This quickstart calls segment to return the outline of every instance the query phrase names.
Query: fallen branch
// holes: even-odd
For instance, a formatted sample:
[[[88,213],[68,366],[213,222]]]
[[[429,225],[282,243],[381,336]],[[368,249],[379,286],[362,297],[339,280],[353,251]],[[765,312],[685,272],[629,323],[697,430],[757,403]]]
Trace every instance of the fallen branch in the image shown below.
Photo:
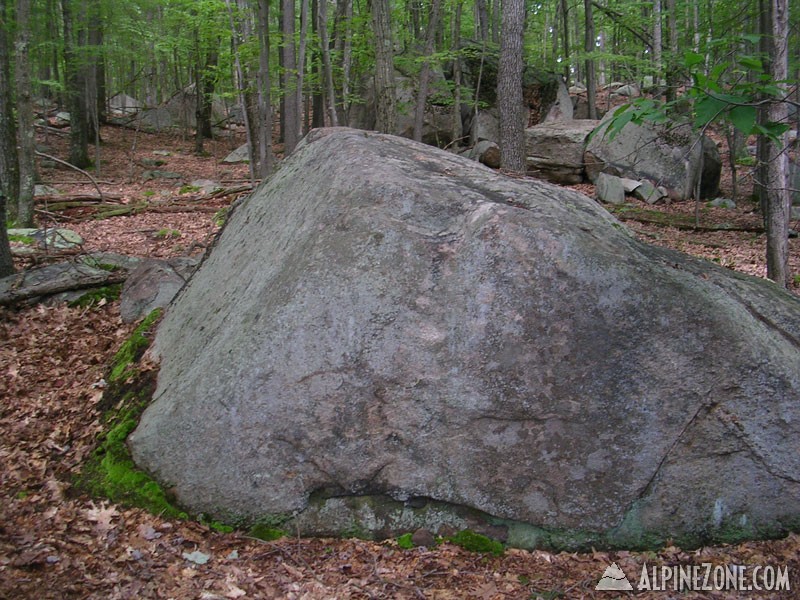
[[[104,196],[95,178],[91,176],[88,172],[68,162],[51,155],[37,151],[35,151],[35,154],[40,157],[47,158],[74,170],[86,176],[93,184],[101,198]]]
[[[616,213],[615,216],[622,221],[633,221],[665,227],[672,227],[676,229],[684,231],[707,232],[741,232],[764,233],[764,228],[759,226],[730,226],[726,225],[712,226],[695,225],[694,223],[686,223],[646,217],[621,213]]]
[[[124,271],[108,271],[75,262],[56,264],[28,271],[23,272],[0,279],[0,305],[10,305],[17,304],[41,297],[69,291],[86,289],[121,283],[127,278],[128,273]]]

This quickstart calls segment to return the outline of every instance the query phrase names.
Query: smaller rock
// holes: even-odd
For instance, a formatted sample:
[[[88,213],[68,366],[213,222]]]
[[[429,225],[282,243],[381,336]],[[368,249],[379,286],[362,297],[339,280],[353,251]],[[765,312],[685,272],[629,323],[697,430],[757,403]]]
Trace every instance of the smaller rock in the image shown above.
[[[500,148],[496,143],[489,140],[482,140],[475,145],[470,154],[470,157],[492,168],[500,168]]]
[[[642,182],[632,179],[623,177],[621,180],[625,193],[628,194],[632,193],[640,186]]]
[[[42,229],[22,228],[8,229],[9,236],[18,236],[22,238],[29,238],[34,240],[37,246],[41,248],[63,250],[77,247],[83,244],[84,240],[80,235],[71,230],[63,228],[46,228]]]
[[[120,304],[120,315],[123,323],[132,323],[145,316],[155,309],[166,307],[178,293],[200,261],[186,256],[166,261],[153,259],[144,261],[137,267],[133,271],[123,285]]]
[[[665,196],[650,182],[646,180],[642,180],[633,192],[635,197],[652,205],[655,204]]]
[[[152,167],[159,167],[167,164],[166,161],[160,159],[144,158],[140,161],[143,166],[154,168]]]
[[[69,112],[61,111],[56,114],[55,119],[58,122],[67,124],[70,123],[71,118]]]
[[[182,177],[181,174],[175,172],[156,170],[148,170],[143,172],[142,177],[142,182],[146,182],[153,179],[179,179]]]
[[[248,145],[244,144],[237,148],[224,158],[222,162],[230,164],[241,163],[245,163],[249,162]]]
[[[720,197],[715,199],[708,203],[709,206],[719,208],[732,209],[736,209],[736,204],[733,200],[726,198]]]
[[[34,186],[34,197],[51,196],[56,196],[60,194],[60,191],[55,188],[51,186],[38,184]]]
[[[622,86],[615,90],[612,94],[613,95],[624,97],[633,97],[641,95],[638,86],[632,84],[628,84]]]
[[[222,189],[222,185],[218,182],[212,180],[206,179],[197,179],[190,182],[190,186],[197,188],[205,195],[209,195],[214,193]]]
[[[482,140],[489,140],[495,142],[499,142],[499,125],[497,117],[492,110],[481,110],[472,118],[470,130],[470,141],[473,145]]]
[[[173,154],[169,151],[163,150],[154,150],[151,154],[158,156],[170,156]]]
[[[411,539],[412,543],[416,546],[422,546],[428,548],[434,547],[436,543],[435,536],[428,530],[424,528],[418,528],[413,534]]]
[[[596,181],[596,196],[601,202],[618,205],[624,203],[625,199],[625,193],[621,178],[601,172]]]
[[[587,90],[586,86],[581,82],[577,82],[568,89],[570,94],[575,95],[585,93]]]

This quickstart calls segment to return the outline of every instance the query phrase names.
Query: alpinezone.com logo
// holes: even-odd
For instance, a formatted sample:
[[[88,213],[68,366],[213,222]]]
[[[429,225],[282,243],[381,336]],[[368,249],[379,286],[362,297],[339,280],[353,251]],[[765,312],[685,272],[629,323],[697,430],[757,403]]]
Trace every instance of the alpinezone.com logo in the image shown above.
[[[691,565],[652,565],[644,564],[638,574],[638,579],[634,577],[630,579],[616,563],[612,563],[604,571],[595,589],[599,591],[671,591],[678,592],[701,591],[735,591],[756,592],[791,591],[788,567],[768,565],[717,565],[710,563],[703,563]],[[637,582],[635,589],[631,581]]]

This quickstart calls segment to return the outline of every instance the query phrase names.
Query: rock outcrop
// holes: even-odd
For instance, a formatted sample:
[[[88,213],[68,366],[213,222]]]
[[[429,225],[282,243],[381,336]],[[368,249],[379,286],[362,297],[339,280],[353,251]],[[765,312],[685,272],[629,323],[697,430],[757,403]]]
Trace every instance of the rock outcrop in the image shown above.
[[[303,534],[396,535],[399,531],[480,525],[513,546],[657,546],[670,539],[686,545],[779,534],[800,526],[800,301],[767,282],[640,242],[590,198],[546,183],[508,178],[472,161],[404,139],[347,129],[324,129],[311,132],[279,171],[234,211],[217,244],[166,313],[151,350],[161,366],[154,400],[128,441],[135,459],[192,511],[235,522],[266,522]]]
[[[571,121],[549,122],[530,127],[525,130],[525,144],[527,171],[529,175],[556,183],[565,184],[576,184],[584,181],[584,153],[587,138],[598,124],[596,120],[569,120]]]
[[[647,179],[656,187],[663,186],[674,200],[692,199],[697,181],[701,180],[701,198],[713,197],[718,193],[721,170],[721,159],[715,144],[711,140],[692,131],[688,125],[671,124],[657,125],[627,123],[613,138],[604,134],[613,115],[613,111],[603,119],[596,134],[587,143],[585,158],[587,177],[593,182],[600,172],[633,179]]]

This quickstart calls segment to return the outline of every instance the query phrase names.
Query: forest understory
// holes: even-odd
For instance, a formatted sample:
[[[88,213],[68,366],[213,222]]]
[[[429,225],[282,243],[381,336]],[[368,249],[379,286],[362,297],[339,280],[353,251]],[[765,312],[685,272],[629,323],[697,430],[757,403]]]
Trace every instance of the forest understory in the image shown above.
[[[172,520],[77,493],[71,482],[102,432],[98,405],[110,359],[133,329],[120,321],[118,300],[83,308],[39,305],[20,309],[0,309],[0,599],[257,598],[359,598],[496,599],[612,598],[614,594],[594,590],[605,569],[614,561],[629,575],[640,572],[643,564],[660,567],[684,564],[777,565],[788,566],[792,591],[767,593],[760,597],[796,599],[800,585],[800,535],[794,534],[783,539],[687,550],[671,546],[652,552],[604,551],[561,553],[509,549],[501,556],[471,552],[447,542],[435,548],[401,549],[395,541],[284,538],[266,543],[240,532],[222,533],[193,521]],[[57,189],[61,195],[37,202],[39,225],[69,227],[84,237],[82,252],[104,250],[139,256],[164,257],[203,253],[218,230],[217,212],[248,191],[248,166],[221,164],[221,158],[244,141],[239,135],[206,142],[208,157],[193,156],[193,140],[170,134],[152,134],[111,126],[102,131],[101,163],[93,172],[106,198],[101,206],[94,200],[74,200],[84,205],[54,211],[58,201],[97,194],[90,182],[73,171],[57,168],[42,169],[42,182]],[[694,202],[652,207],[633,200],[615,212],[642,240],[713,260],[724,267],[762,277],[765,273],[765,236],[755,204],[747,198],[753,185],[749,174],[742,170],[736,209],[699,207],[700,228],[695,228]],[[639,598],[739,598],[759,595],[732,591],[670,593],[655,591],[632,594]],[[790,240],[791,293],[800,295],[800,240]],[[68,138],[51,131],[37,140],[54,156],[66,157]],[[187,184],[201,178],[221,182],[223,193],[206,195]],[[155,168],[181,174],[181,179],[143,179],[144,173]],[[137,208],[129,214],[101,219],[92,217],[112,208]],[[730,173],[724,172],[722,196],[731,197]],[[572,186],[592,196],[592,185]],[[30,267],[32,259],[17,260],[18,268]],[[152,167],[154,158],[166,164]]]

